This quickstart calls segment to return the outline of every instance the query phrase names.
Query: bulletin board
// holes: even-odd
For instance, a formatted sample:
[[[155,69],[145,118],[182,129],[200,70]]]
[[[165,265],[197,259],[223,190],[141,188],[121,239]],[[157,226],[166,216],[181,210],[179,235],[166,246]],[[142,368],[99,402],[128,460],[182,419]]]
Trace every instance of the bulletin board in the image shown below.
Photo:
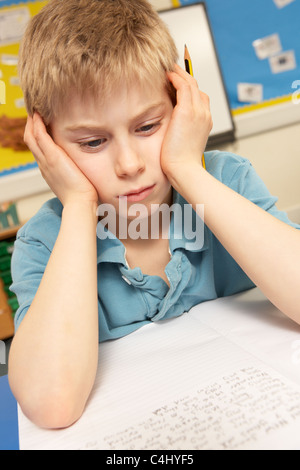
[[[238,137],[248,132],[249,134],[300,121],[300,43],[299,36],[300,0],[206,0],[205,2],[220,62],[222,72],[235,124],[243,126],[242,132],[237,132]],[[282,50],[273,56],[291,51],[295,59],[295,65],[293,69],[276,73],[272,72],[269,58],[258,59],[253,43],[257,40],[262,39],[275,34],[279,36]],[[239,101],[238,94],[238,83],[259,84],[263,90],[262,99],[256,102]],[[194,0],[172,0],[173,7],[178,7],[198,3]]]
[[[31,17],[39,12],[39,10],[48,2],[44,1],[36,1],[0,0],[0,80],[5,86],[5,104],[0,104],[0,193],[2,193],[4,178],[9,175],[31,169],[36,168],[37,166],[31,153],[27,148],[23,141],[23,137],[27,114],[26,113],[22,91],[19,85],[17,70],[19,43],[26,26]],[[0,194],[0,199],[3,199],[4,194]]]

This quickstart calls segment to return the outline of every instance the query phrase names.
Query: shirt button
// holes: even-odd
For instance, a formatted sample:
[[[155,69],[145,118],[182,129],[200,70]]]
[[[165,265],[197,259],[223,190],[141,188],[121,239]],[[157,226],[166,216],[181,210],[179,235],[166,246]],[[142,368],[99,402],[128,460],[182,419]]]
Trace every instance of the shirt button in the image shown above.
[[[127,284],[131,285],[132,283],[124,276],[122,276],[123,279]]]

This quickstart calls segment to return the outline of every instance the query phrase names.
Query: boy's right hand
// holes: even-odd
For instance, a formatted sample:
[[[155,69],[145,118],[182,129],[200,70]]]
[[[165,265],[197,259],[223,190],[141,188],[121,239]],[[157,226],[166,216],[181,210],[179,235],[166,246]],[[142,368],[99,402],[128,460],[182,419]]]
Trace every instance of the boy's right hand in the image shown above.
[[[98,202],[98,194],[94,187],[75,164],[62,148],[55,144],[55,143],[47,131],[44,122],[36,112],[33,117],[28,117],[24,135],[24,141],[34,156],[43,177],[51,189],[59,199],[64,207],[71,202],[87,202],[93,204]]]

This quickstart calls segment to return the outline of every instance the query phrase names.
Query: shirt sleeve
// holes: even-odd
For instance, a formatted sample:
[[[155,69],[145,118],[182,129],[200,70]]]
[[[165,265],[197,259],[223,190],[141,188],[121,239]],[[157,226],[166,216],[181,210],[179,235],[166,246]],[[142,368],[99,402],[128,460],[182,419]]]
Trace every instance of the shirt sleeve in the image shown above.
[[[28,238],[23,236],[19,236],[15,243],[12,259],[11,268],[13,283],[9,289],[14,292],[18,299],[19,307],[15,315],[15,330],[16,332],[21,322],[25,316],[33,300],[38,289],[51,253],[47,247],[39,241],[32,238]]]
[[[15,330],[16,332],[21,322],[25,316],[35,296],[40,284],[57,238],[60,229],[61,219],[61,205],[55,198],[47,203],[36,215],[19,230],[14,246],[11,265],[12,283],[10,289],[17,296],[19,307],[15,315]]]

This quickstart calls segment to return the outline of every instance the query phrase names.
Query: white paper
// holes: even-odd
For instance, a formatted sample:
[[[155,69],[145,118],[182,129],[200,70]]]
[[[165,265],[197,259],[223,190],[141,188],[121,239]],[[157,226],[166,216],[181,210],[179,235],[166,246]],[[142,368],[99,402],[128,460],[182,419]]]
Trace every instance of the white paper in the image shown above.
[[[238,100],[241,102],[246,102],[255,103],[263,101],[263,85],[261,84],[243,83],[238,83],[237,89],[238,91]]]
[[[253,42],[253,46],[255,50],[257,57],[262,60],[280,52],[281,52],[282,48],[280,39],[279,35],[277,33],[258,39]]]
[[[13,76],[11,77],[10,78],[10,85],[15,86],[20,86],[20,80],[18,76]]]
[[[0,14],[0,46],[4,45],[19,42],[31,17],[29,9],[25,7],[15,9],[2,11]]]
[[[3,54],[2,54],[0,58],[1,62],[3,65],[14,66],[18,65],[18,57],[17,55]]]
[[[20,99],[16,99],[14,103],[15,103],[15,107],[19,109],[21,108],[25,108],[25,103],[24,98],[18,98]]]
[[[282,8],[288,5],[294,1],[296,0],[274,0],[275,5],[279,8]]]
[[[79,449],[132,450],[273,449],[300,449],[300,367],[295,357],[300,337],[300,327],[285,317],[267,301],[257,288],[248,292],[231,297],[201,304],[179,318],[148,325],[127,337],[99,345],[99,369],[94,389],[82,418],[69,429],[57,431],[41,430],[28,421],[19,409],[20,449]]]
[[[0,80],[0,105],[6,104],[6,86],[4,81]]]
[[[295,54],[293,50],[292,50],[277,55],[270,58],[269,60],[272,73],[276,74],[279,73],[291,70],[294,70],[296,67],[296,61]]]

